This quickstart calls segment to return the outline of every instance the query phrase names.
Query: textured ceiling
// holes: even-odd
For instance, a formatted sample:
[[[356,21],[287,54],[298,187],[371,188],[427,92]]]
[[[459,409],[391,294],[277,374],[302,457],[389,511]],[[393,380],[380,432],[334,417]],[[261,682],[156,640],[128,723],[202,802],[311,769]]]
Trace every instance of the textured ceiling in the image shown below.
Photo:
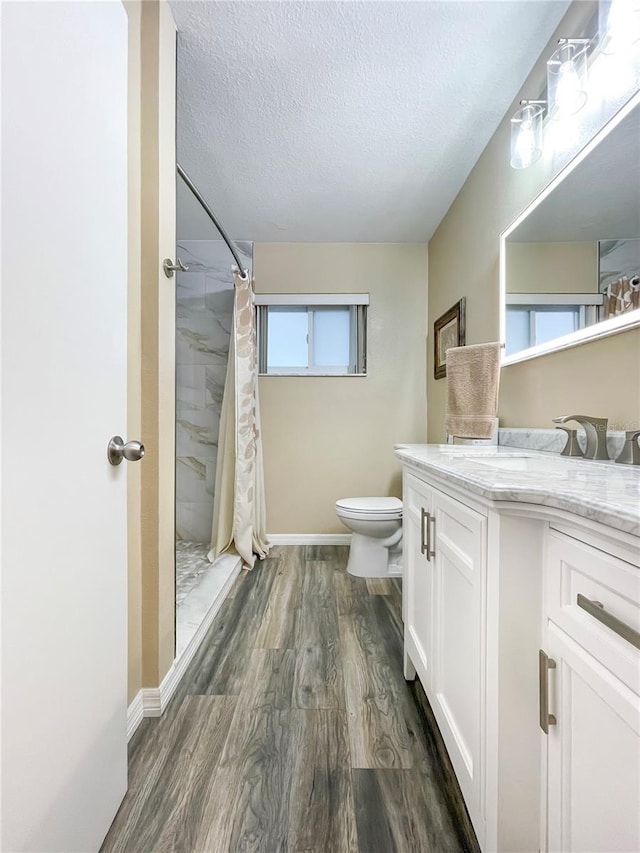
[[[566,0],[468,0],[461,2],[203,2],[176,0],[171,4],[178,27],[178,158],[234,238],[260,241],[424,242],[431,237],[570,3]],[[179,238],[206,238],[212,231],[182,186],[179,190]]]

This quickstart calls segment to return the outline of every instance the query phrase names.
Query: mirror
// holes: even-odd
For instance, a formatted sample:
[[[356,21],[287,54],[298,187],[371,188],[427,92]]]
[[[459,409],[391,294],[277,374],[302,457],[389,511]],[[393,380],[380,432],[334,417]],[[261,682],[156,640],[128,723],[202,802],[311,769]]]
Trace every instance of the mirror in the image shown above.
[[[640,99],[635,96],[504,233],[501,238],[502,314],[501,321],[505,344],[504,364],[518,361],[640,324]]]

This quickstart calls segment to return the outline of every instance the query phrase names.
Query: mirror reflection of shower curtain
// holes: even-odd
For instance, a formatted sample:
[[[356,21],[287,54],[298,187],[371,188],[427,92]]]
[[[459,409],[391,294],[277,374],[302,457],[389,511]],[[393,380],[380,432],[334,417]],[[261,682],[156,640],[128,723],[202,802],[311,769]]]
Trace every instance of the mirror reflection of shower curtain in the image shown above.
[[[604,291],[604,317],[607,318],[617,316],[640,308],[640,277],[637,275],[631,278],[624,276],[616,281],[607,285]]]
[[[243,279],[234,271],[234,306],[232,332],[220,423],[214,497],[210,561],[226,551],[236,551],[248,567],[254,567],[255,557],[264,558],[270,549],[266,535],[266,514],[262,449],[258,393],[256,326],[253,289],[250,278]]]

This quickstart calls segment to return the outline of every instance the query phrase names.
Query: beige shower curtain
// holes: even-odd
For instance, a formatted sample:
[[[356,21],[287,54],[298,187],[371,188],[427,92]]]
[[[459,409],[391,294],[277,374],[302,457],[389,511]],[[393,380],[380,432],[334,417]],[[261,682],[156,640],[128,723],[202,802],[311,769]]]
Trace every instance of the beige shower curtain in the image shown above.
[[[264,558],[269,549],[266,533],[266,517],[263,464],[258,394],[256,324],[252,283],[250,278],[242,279],[234,270],[234,309],[227,372],[221,413],[215,486],[210,561],[225,551],[234,550],[240,555],[245,565],[252,568],[256,557]]]

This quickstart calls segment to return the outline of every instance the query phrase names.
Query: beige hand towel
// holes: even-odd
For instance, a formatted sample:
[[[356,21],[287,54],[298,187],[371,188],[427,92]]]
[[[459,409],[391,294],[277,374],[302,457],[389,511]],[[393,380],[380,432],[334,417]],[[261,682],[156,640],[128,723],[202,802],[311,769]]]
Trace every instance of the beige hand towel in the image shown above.
[[[448,349],[446,355],[447,405],[445,423],[447,434],[451,436],[474,438],[491,438],[497,413],[499,381],[500,377],[500,344],[496,342]]]

